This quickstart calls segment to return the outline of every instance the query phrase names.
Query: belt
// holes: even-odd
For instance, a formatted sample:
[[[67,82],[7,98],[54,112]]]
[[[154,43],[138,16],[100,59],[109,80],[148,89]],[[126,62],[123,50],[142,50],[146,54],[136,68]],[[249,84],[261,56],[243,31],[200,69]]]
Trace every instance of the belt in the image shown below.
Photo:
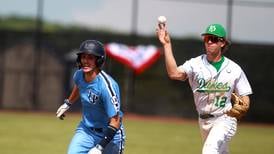
[[[198,116],[202,119],[206,119],[216,117],[214,115],[210,114],[201,114]]]
[[[90,130],[101,133],[103,132],[103,128],[98,128],[90,127]]]

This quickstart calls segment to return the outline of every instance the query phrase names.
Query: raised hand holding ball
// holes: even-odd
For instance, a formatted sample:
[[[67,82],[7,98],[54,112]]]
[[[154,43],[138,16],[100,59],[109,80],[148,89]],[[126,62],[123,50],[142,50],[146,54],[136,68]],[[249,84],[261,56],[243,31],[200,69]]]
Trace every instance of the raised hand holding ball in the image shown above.
[[[158,18],[158,22],[159,28],[162,28],[160,29],[164,28],[165,25],[167,20],[165,16],[159,16]]]

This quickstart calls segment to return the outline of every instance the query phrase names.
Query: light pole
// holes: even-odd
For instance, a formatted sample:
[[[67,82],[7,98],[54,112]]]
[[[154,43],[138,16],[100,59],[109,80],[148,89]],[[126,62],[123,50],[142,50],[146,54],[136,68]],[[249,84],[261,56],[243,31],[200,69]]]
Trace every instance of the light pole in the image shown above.
[[[37,12],[36,23],[35,36],[34,53],[33,58],[34,56],[33,74],[33,84],[32,103],[32,108],[35,109],[39,109],[39,99],[40,85],[39,81],[40,74],[39,76],[40,71],[41,59],[41,46],[42,38],[43,20],[43,8],[44,0],[37,0]]]
[[[134,95],[135,81],[135,76],[134,71],[128,68],[125,68],[125,86],[124,84],[125,90],[125,100],[124,98],[125,109],[126,111],[131,110],[133,109],[132,104],[132,99]],[[133,39],[133,44],[136,45],[137,34],[138,18],[138,14],[139,0],[132,0],[132,9],[131,26],[131,35]]]

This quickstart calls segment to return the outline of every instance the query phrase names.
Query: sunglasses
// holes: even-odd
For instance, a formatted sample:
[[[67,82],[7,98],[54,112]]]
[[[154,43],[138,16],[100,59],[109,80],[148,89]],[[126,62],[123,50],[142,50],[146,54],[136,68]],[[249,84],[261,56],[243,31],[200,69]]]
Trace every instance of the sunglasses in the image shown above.
[[[210,35],[206,35],[208,36],[204,36],[204,42],[208,43],[210,41],[213,43],[222,42],[225,40],[223,39],[222,38]]]

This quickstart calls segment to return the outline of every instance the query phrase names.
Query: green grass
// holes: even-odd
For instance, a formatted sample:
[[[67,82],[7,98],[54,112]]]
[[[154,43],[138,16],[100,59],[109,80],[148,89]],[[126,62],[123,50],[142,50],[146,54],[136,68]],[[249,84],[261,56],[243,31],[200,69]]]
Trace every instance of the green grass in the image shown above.
[[[0,154],[13,154],[17,153],[24,154],[65,154],[70,140],[74,133],[74,130],[80,119],[80,114],[69,114],[64,121],[56,119],[54,113],[27,113],[5,112],[0,112]],[[127,138],[125,154],[179,154],[183,153],[190,154],[199,154],[201,150],[202,146],[197,122],[177,122],[153,120],[137,120],[133,118],[129,118],[125,117],[124,122],[126,128]],[[232,154],[255,154],[259,153],[270,154],[274,154],[274,127],[273,126],[252,125],[240,124],[238,128],[238,132],[234,137],[230,145],[230,150]]]

